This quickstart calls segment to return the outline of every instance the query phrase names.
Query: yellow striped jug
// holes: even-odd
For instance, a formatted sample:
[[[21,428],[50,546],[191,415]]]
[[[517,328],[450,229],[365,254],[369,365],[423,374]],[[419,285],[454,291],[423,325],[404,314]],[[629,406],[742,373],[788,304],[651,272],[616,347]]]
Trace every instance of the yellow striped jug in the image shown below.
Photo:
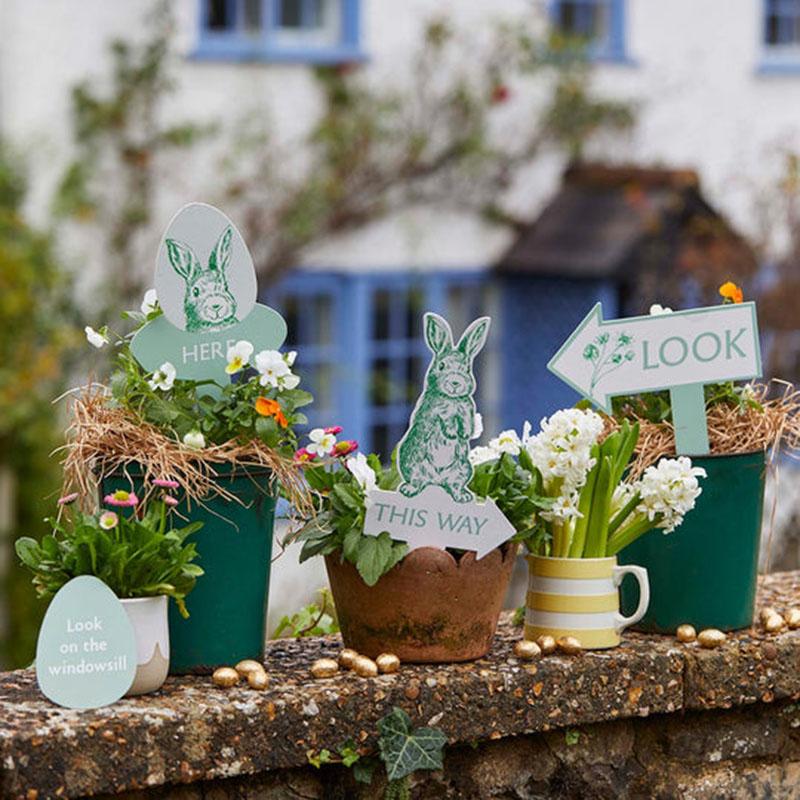
[[[616,557],[598,558],[558,558],[528,555],[529,581],[526,601],[525,638],[531,641],[546,633],[554,637],[571,636],[578,638],[585,649],[605,649],[619,645],[621,631],[643,618],[649,603],[649,585],[646,568],[630,565],[618,566]],[[640,595],[638,607],[631,617],[620,615],[618,587],[627,573],[631,574],[639,581]]]

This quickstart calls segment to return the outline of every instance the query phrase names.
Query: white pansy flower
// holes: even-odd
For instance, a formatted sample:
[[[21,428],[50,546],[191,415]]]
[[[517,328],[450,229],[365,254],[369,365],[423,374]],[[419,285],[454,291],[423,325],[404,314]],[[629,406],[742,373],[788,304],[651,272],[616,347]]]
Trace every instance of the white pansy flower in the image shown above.
[[[673,313],[672,308],[662,306],[658,303],[651,305],[649,311],[650,315],[654,316],[668,314]]]
[[[171,362],[164,362],[153,374],[148,383],[152,391],[158,390],[167,391],[173,388],[174,383],[176,376],[176,370],[174,366]]]
[[[484,432],[483,419],[480,413],[476,412],[474,416],[473,433],[471,439],[475,440],[480,438]]]
[[[364,454],[359,454],[346,460],[345,465],[365,494],[377,488],[377,477],[373,469],[369,466],[367,458]]]
[[[146,315],[150,314],[158,309],[158,300],[156,290],[152,288],[146,291],[143,298],[140,308],[142,313]]]
[[[296,352],[292,351],[285,355],[276,350],[264,350],[256,354],[255,361],[256,368],[260,375],[259,382],[262,386],[283,389],[294,389],[299,383],[301,378],[291,372],[290,366],[294,363]]]
[[[306,446],[306,451],[314,455],[323,456],[329,455],[336,444],[336,436],[331,433],[326,433],[324,429],[320,428],[315,428],[309,434],[310,444]]]
[[[85,334],[88,342],[97,349],[101,349],[104,345],[108,343],[108,339],[104,333],[95,330],[90,326],[85,326]]]
[[[205,439],[202,433],[197,430],[193,430],[184,435],[182,440],[183,444],[191,449],[198,450],[204,449],[206,445]]]
[[[226,373],[230,375],[237,373],[247,366],[254,350],[253,346],[249,341],[241,340],[228,348],[227,355],[228,362],[225,369]]]

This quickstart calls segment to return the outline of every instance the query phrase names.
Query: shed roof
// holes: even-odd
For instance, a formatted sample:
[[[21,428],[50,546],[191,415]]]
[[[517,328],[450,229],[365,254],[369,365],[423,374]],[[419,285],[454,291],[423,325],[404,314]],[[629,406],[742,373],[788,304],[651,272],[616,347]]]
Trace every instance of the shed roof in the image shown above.
[[[535,222],[521,227],[519,236],[497,265],[498,272],[508,274],[537,275],[556,275],[560,277],[599,278],[614,276],[623,268],[627,259],[643,239],[664,229],[666,220],[684,217],[687,213],[720,219],[719,215],[701,198],[697,174],[693,171],[590,164],[569,167],[566,171],[561,189]]]

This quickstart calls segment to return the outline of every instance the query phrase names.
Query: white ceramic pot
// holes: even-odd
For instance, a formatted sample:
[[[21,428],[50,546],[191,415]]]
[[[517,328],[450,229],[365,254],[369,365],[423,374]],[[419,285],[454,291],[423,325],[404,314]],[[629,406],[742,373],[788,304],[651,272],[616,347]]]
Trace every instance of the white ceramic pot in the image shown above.
[[[156,691],[163,685],[169,670],[169,639],[167,610],[168,606],[168,596],[122,599],[121,602],[128,615],[134,631],[137,649],[137,669],[133,683],[126,696],[144,694]]]

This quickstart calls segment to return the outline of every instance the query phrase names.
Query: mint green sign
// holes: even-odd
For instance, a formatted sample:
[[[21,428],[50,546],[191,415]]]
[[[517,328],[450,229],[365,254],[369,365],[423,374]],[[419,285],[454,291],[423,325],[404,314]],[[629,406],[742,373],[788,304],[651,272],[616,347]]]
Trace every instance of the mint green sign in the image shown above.
[[[278,349],[284,342],[287,331],[285,322],[275,310],[257,303],[257,281],[252,259],[242,236],[225,214],[208,204],[191,203],[180,210],[168,225],[159,249],[156,262],[155,285],[158,301],[165,314],[148,323],[137,333],[131,344],[133,355],[148,372],[156,372],[166,361],[173,365],[177,378],[193,380],[212,379],[223,386],[229,379],[225,371],[228,348],[240,340],[250,341],[256,351]]]
[[[657,315],[643,316],[607,321],[603,319],[601,304],[597,303],[547,365],[549,370],[606,412],[611,412],[611,398],[616,395],[665,390],[670,391],[678,454],[703,455],[709,452],[703,385],[710,383],[751,379],[762,375],[761,359],[755,303],[723,305]]]
[[[437,314],[429,312],[424,315],[424,339],[433,355],[425,377],[425,386],[412,413],[409,427],[398,447],[398,468],[403,480],[398,490],[407,497],[414,497],[430,486],[443,488],[456,503],[468,503],[474,500],[474,494],[467,488],[474,472],[469,459],[470,441],[473,437],[476,412],[474,397],[476,386],[473,370],[474,358],[484,346],[490,328],[490,318],[482,317],[470,324],[456,345],[448,322]]]
[[[36,656],[36,677],[42,693],[53,702],[62,706],[79,709],[100,707],[115,702],[127,693],[133,682],[137,666],[137,652],[134,632],[128,616],[118,598],[105,583],[93,576],[80,576],[71,580],[59,590],[49,605],[39,632]]]

